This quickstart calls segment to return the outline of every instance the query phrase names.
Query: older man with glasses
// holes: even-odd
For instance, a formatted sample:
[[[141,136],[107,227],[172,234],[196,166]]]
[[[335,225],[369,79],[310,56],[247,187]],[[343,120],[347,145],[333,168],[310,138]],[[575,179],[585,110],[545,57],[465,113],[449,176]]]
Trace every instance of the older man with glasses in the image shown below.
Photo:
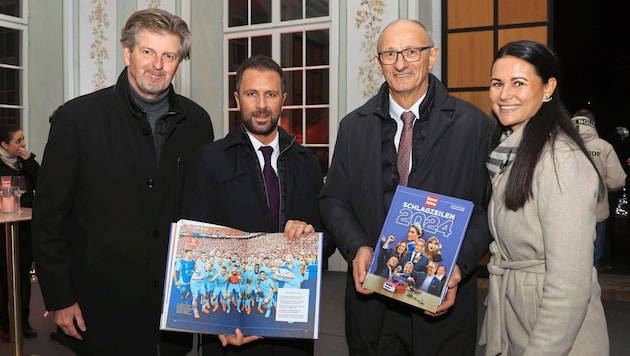
[[[320,199],[322,220],[348,264],[348,282],[346,292],[346,336],[350,355],[474,355],[476,347],[477,309],[476,267],[485,254],[491,239],[484,203],[487,181],[485,171],[486,139],[490,124],[489,117],[473,105],[449,95],[443,84],[431,73],[439,53],[425,25],[413,20],[397,20],[387,26],[380,35],[375,60],[386,81],[376,95],[341,121],[333,158]],[[397,185],[403,185],[473,201],[476,205],[456,266],[450,279],[447,297],[436,313],[425,312],[387,298],[380,298],[362,286],[372,258],[375,244]]]

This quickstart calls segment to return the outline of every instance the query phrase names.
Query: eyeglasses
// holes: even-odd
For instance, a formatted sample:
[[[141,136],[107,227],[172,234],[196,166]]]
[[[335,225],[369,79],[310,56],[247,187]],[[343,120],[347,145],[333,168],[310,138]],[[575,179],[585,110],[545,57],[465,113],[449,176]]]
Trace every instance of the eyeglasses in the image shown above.
[[[397,60],[400,53],[406,62],[416,62],[420,60],[422,51],[432,48],[434,46],[426,46],[424,47],[416,47],[408,48],[398,51],[382,51],[377,53],[382,64],[385,65],[390,65],[394,64]]]

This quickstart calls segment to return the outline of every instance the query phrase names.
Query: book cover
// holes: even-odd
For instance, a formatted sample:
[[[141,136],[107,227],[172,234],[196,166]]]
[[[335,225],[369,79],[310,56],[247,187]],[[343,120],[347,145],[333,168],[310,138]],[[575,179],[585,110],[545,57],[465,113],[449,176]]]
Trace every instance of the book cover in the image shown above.
[[[398,186],[374,249],[374,254],[363,287],[402,302],[434,313],[442,301],[446,292],[446,284],[455,265],[472,212],[474,204],[469,201],[403,186]],[[423,231],[420,238],[413,240],[419,231]]]
[[[266,337],[317,339],[319,328],[319,314],[321,279],[321,261],[323,233],[312,233],[290,243],[284,233],[250,233],[227,227],[188,220],[181,220],[172,224],[160,327],[163,330],[213,334],[233,334],[238,327],[244,334]]]

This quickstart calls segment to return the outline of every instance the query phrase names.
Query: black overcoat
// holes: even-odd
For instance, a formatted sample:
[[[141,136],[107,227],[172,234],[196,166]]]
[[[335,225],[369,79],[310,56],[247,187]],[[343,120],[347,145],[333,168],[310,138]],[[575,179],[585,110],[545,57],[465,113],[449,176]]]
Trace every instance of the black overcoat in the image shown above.
[[[263,178],[259,161],[248,136],[243,127],[233,128],[225,138],[201,147],[191,174],[191,179],[185,190],[184,216],[193,219],[227,226],[250,232],[276,232],[280,229],[272,223],[270,210],[267,204]],[[279,139],[280,151],[277,165],[280,184],[280,226],[283,227],[287,220],[301,220],[312,224],[318,232],[322,230],[317,210],[317,199],[323,183],[321,168],[314,154],[308,149],[295,142],[295,138],[279,127]]]
[[[265,192],[264,180],[258,158],[243,125],[233,129],[225,138],[203,146],[200,150],[184,194],[184,216],[192,219],[231,227],[250,232],[277,232],[283,228],[287,220],[300,220],[312,224],[317,231],[322,231],[318,210],[318,196],[323,183],[321,167],[315,155],[308,149],[296,142],[296,138],[280,127],[278,128],[280,152],[277,163],[280,186],[280,228],[273,223]],[[235,349],[224,349],[215,337],[204,338],[203,353],[230,355],[312,355],[314,344],[312,339],[263,339]]]
[[[203,108],[169,88],[169,108],[167,123],[159,132],[167,138],[158,165],[150,125],[144,114],[131,100],[129,80],[124,69],[115,85],[72,100],[59,107],[51,117],[51,127],[41,166],[33,214],[33,242],[38,276],[47,310],[57,310],[79,302],[87,327],[81,354],[90,355],[157,355],[159,320],[162,302],[170,224],[180,218],[181,194],[185,180],[184,172],[194,151],[201,145],[212,141],[214,136],[210,117]]]
[[[460,284],[455,305],[448,315],[438,320],[425,318],[421,310],[415,310],[384,299],[375,294],[370,296],[359,295],[355,290],[351,262],[359,247],[376,245],[395,186],[391,181],[397,181],[397,172],[391,176],[383,167],[396,166],[395,147],[393,143],[393,127],[390,137],[382,131],[390,125],[388,86],[385,82],[377,95],[344,118],[340,123],[334,155],[320,199],[321,220],[340,251],[349,263],[346,296],[346,332],[349,345],[357,354],[368,355],[374,353],[386,307],[413,314],[413,342],[418,343],[414,349],[427,355],[440,354],[437,350],[448,344],[453,348],[442,354],[461,354],[460,349],[472,347],[475,352],[477,307],[476,268],[487,251],[491,240],[485,208],[485,192],[488,181],[485,169],[488,130],[491,120],[483,112],[469,103],[450,96],[443,85],[432,74],[429,81],[433,91],[433,106],[429,109],[425,125],[414,125],[413,163],[408,186],[473,201],[476,205],[457,263],[462,271],[464,281]]]

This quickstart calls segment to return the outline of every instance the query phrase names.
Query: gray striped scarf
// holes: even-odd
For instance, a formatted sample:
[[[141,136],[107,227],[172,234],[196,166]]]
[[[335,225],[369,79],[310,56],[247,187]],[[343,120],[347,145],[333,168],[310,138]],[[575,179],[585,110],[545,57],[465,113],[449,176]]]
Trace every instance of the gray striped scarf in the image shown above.
[[[500,139],[501,141],[499,145],[491,152],[486,162],[486,164],[490,178],[492,179],[497,175],[505,172],[514,160],[518,152],[519,145],[521,141],[523,124],[515,133],[510,130],[507,130],[503,132]]]

